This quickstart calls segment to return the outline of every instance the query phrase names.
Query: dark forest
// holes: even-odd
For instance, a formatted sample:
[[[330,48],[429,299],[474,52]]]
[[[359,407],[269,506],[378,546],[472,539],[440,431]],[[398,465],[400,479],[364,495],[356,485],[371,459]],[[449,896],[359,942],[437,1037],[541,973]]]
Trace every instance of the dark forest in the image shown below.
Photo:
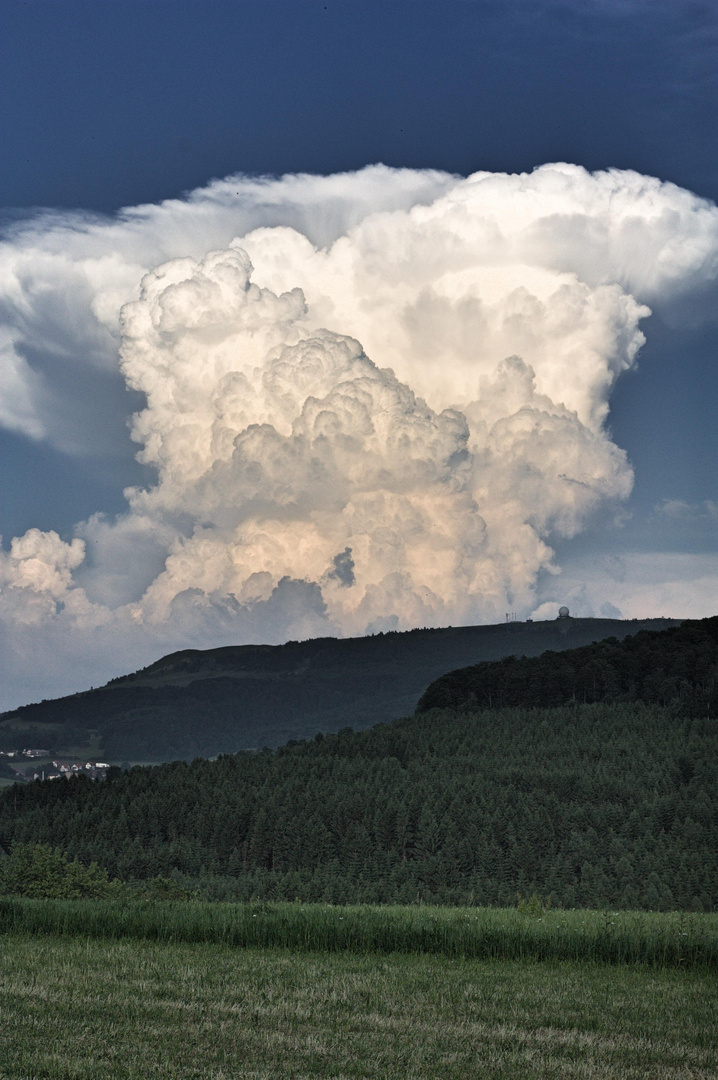
[[[7,852],[13,842],[50,844],[127,882],[165,875],[215,898],[326,900],[332,902],[421,902],[504,905],[533,892],[560,906],[713,910],[718,892],[718,748],[714,710],[718,618],[655,634],[646,634],[540,658],[475,666],[442,679],[426,692],[418,714],[360,732],[349,729],[280,747],[122,772],[114,768],[104,783],[75,779],[13,786],[0,795],[0,841]],[[492,708],[483,706],[490,686]]]

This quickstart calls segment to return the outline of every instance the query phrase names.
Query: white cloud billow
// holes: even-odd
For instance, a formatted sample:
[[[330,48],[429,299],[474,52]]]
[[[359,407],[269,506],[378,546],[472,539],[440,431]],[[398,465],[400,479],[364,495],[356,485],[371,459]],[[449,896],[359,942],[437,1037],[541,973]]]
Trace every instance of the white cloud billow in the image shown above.
[[[579,533],[596,512],[614,509],[630,494],[633,472],[605,428],[614,380],[635,363],[648,303],[668,306],[687,291],[714,287],[718,246],[717,208],[671,185],[626,172],[589,173],[577,167],[556,164],[519,177],[479,173],[467,179],[377,166],[352,175],[261,181],[230,177],[184,199],[124,212],[117,220],[47,215],[15,229],[6,241],[0,305],[3,322],[0,424],[78,453],[92,453],[89,400],[70,425],[63,422],[61,377],[69,365],[115,386],[119,375],[148,402],[131,423],[141,460],[157,471],[151,489],[128,491],[128,512],[115,522],[97,515],[81,525],[71,543],[33,528],[0,557],[0,620],[8,645],[6,704],[28,695],[29,651],[48,658],[34,685],[54,694],[117,673],[172,647],[498,620],[506,610],[532,611],[538,572],[555,570],[550,543]],[[83,659],[67,674],[70,657]]]

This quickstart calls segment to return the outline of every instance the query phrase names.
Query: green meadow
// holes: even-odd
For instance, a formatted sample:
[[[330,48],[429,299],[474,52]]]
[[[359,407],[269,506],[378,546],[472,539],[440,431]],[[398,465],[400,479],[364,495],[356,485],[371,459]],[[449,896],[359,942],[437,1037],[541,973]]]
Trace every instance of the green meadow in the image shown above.
[[[718,1054],[714,1038],[718,983],[715,973],[702,968],[523,960],[479,960],[413,953],[300,952],[287,949],[235,949],[222,944],[21,934],[3,936],[0,987],[2,1079],[143,1080],[156,1076],[197,1080],[369,1080],[438,1080],[542,1078],[588,1080],[710,1080],[718,1076]]]
[[[547,909],[536,896],[511,909],[467,907],[352,905],[253,902],[241,904],[197,901],[153,901],[131,894],[110,899],[47,900],[0,896],[0,933],[162,941],[169,943],[214,943],[231,948],[280,948],[317,952],[350,952],[380,955],[391,953],[429,953],[451,958],[601,962],[615,965],[637,963],[658,967],[703,967],[718,970],[718,914],[571,910]]]
[[[715,1017],[718,1012],[718,915],[547,910],[534,900],[514,909],[305,905],[301,904],[166,902],[133,899],[60,901],[0,898],[0,1077],[4,1080],[48,1078],[59,1080],[139,1080],[159,1076],[205,1080],[290,1080],[388,1078],[392,1080],[571,1078],[587,1080],[714,1080],[718,1073]]]

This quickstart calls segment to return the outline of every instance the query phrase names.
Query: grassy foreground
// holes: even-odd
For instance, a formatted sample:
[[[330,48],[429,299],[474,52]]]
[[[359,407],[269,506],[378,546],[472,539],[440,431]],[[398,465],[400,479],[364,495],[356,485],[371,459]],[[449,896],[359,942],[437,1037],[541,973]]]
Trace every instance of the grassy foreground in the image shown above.
[[[3,937],[0,965],[0,1012],[2,1016],[0,1075],[4,1080],[146,1080],[155,1076],[201,1080],[379,1080],[524,1080],[713,1080],[718,1074],[718,1056],[713,1035],[718,995],[717,976],[704,970],[659,969],[646,966],[461,960],[429,955],[365,956],[347,953],[293,953],[287,950],[230,950],[218,944],[169,943],[13,934]]]
[[[386,954],[394,952],[439,954],[449,958],[559,960],[718,968],[718,914],[543,910],[529,911],[488,908],[446,908],[426,906],[340,906],[292,903],[226,903],[144,901],[136,899],[88,900],[40,900],[0,897],[0,933],[49,934],[89,938],[153,940],[170,942],[215,943],[234,948],[286,948],[305,951]]]

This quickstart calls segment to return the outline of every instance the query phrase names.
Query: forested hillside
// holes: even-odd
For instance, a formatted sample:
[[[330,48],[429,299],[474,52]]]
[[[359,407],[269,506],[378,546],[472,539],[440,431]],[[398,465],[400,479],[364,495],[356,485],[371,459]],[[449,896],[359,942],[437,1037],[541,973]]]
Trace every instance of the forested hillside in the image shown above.
[[[319,639],[276,646],[231,646],[207,651],[189,650],[167,656],[142,671],[115,680],[101,688],[16,709],[0,715],[0,751],[35,746],[52,749],[52,756],[76,752],[113,761],[156,761],[214,755],[265,746],[275,747],[292,738],[312,737],[318,732],[337,731],[349,725],[358,730],[412,712],[420,695],[432,680],[452,669],[513,654],[534,656],[548,649],[560,650],[590,643],[611,635],[620,638],[644,628],[661,629],[672,622],[659,619],[642,622],[598,619],[561,619],[543,622],[416,630],[404,633],[384,633],[357,639]]]
[[[510,656],[499,662],[483,662],[443,675],[430,686],[419,701],[416,711],[423,712],[433,708],[459,708],[522,706],[552,706],[574,701],[585,703],[604,701],[675,704],[690,715],[715,715],[718,710],[718,617],[696,621],[685,621],[682,625],[656,633],[640,632],[621,641],[614,637],[585,647],[565,651],[558,655],[553,650],[532,658]]]
[[[77,779],[14,786],[0,794],[0,840],[7,851],[13,841],[51,843],[87,863],[94,860],[122,879],[170,875],[201,886],[207,896],[302,900],[510,904],[534,891],[562,906],[714,910],[718,893],[718,746],[715,720],[688,717],[673,707],[605,703],[552,708],[463,711],[436,710],[357,733],[346,731],[274,750],[113,773],[105,784]]]

